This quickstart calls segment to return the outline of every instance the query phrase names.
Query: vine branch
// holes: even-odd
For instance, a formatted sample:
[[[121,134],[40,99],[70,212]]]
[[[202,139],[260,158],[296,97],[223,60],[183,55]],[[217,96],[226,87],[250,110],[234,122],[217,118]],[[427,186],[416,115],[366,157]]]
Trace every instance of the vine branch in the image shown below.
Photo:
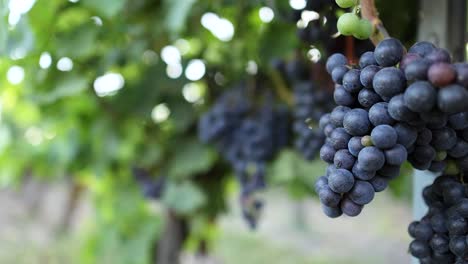
[[[379,17],[378,11],[375,5],[375,0],[361,0],[360,3],[361,9],[361,13],[362,17],[370,21],[374,28],[374,32],[370,38],[374,45],[376,45],[382,40],[391,36],[388,33]]]

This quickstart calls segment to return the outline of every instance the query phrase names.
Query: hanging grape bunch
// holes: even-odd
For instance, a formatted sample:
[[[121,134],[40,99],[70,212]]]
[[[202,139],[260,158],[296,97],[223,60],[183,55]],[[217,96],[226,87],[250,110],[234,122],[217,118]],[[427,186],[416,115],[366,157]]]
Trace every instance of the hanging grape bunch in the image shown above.
[[[388,181],[398,176],[402,163],[407,160],[417,169],[428,169],[434,172],[446,172],[456,174],[468,170],[468,145],[467,140],[468,116],[467,93],[468,63],[451,64],[450,53],[427,42],[416,43],[406,54],[403,45],[397,39],[389,38],[380,42],[373,52],[368,52],[362,55],[358,65],[348,65],[345,55],[335,54],[327,60],[327,70],[331,75],[335,83],[334,99],[338,106],[329,114],[323,115],[320,124],[327,138],[320,152],[321,159],[330,164],[325,175],[317,181],[316,186],[325,214],[331,217],[337,217],[343,214],[350,216],[357,216],[364,206],[372,201],[376,192],[382,191],[387,187]]]
[[[425,188],[423,192],[423,197],[429,208],[428,212],[420,221],[416,221],[410,224],[408,230],[409,234],[414,238],[409,247],[410,253],[421,261],[421,263],[451,263],[462,264],[468,262],[468,244],[467,240],[468,230],[468,188],[463,177],[456,175],[445,175],[437,177],[433,184]]]
[[[222,155],[229,163],[235,172],[241,187],[240,200],[244,217],[251,226],[255,227],[263,203],[254,195],[265,187],[266,162],[272,159],[278,151],[288,144],[289,136],[289,113],[286,108],[276,106],[276,103],[270,94],[266,94],[260,103],[249,97],[246,87],[242,87],[229,90],[216,100],[214,105],[199,121],[199,137],[201,141],[215,144]]]

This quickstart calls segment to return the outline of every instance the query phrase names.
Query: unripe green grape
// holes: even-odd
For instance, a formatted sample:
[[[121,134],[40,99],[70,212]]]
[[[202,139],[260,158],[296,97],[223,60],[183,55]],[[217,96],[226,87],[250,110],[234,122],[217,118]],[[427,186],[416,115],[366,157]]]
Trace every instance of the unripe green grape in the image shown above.
[[[371,136],[367,135],[365,137],[364,135],[361,139],[361,144],[366,147],[368,147],[373,146],[373,142],[372,141]]]
[[[359,22],[359,26],[358,26],[356,31],[352,33],[355,38],[363,40],[363,39],[367,39],[371,36],[373,29],[373,27],[371,23],[366,19],[361,19]]]
[[[338,30],[342,35],[349,36],[351,35],[358,30],[359,26],[360,19],[359,18],[356,14],[352,13],[346,13],[342,15],[338,18],[337,25]]]
[[[356,6],[358,4],[358,0],[335,0],[336,3],[339,7],[344,8],[348,8]]]

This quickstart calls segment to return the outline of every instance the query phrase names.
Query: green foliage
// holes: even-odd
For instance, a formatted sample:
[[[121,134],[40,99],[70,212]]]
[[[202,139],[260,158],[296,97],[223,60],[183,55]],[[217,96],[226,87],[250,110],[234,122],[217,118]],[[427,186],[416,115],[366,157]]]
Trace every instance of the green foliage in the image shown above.
[[[163,224],[161,218],[157,212],[144,201],[136,188],[128,188],[128,185],[122,184],[126,180],[116,180],[111,177],[107,177],[99,181],[94,181],[90,183],[96,194],[95,204],[98,208],[96,217],[89,228],[89,234],[86,238],[85,242],[82,246],[82,252],[79,263],[90,263],[142,264],[151,262],[153,245],[161,232]]]
[[[168,175],[173,178],[177,178],[179,179],[196,175],[196,174],[206,172],[212,167],[217,158],[215,153],[207,146],[203,144],[196,140],[189,140],[191,141],[181,142],[180,148],[175,151],[177,152],[169,163]]]
[[[81,0],[76,3],[60,0],[37,0],[32,8],[16,25],[0,27],[0,74],[5,77],[12,66],[21,66],[25,74],[23,82],[11,84],[7,79],[0,79],[0,185],[15,184],[28,172],[48,179],[72,177],[92,192],[96,209],[95,221],[90,227],[80,263],[149,263],[151,251],[162,226],[160,215],[152,211],[135,188],[131,173],[133,165],[147,168],[155,176],[167,176],[168,182],[162,201],[165,209],[170,209],[187,218],[203,222],[195,233],[196,241],[213,236],[213,220],[225,207],[227,177],[232,173],[216,152],[210,147],[196,141],[196,123],[200,113],[204,111],[215,96],[237,81],[246,78],[246,66],[249,61],[256,61],[261,71],[266,73],[272,58],[291,56],[298,46],[296,27],[287,20],[290,10],[288,1],[267,1],[275,12],[275,20],[265,24],[259,19],[258,12],[264,1],[158,0]],[[290,150],[285,150],[271,165],[268,176],[272,185],[284,186],[294,198],[313,195],[313,181],[325,171],[325,165],[320,162],[309,163]],[[184,69],[191,59],[201,59],[206,65],[206,77],[193,83],[183,75],[174,79],[167,76],[168,66],[161,57],[161,50],[168,45],[177,46],[181,52],[180,64]],[[233,39],[224,41],[201,25],[201,17],[207,12],[212,12],[232,23],[234,30]],[[102,94],[97,92],[96,80],[108,73],[120,74],[124,81],[121,89]],[[153,117],[155,106],[165,105],[170,110],[166,120]],[[199,96],[194,100],[187,100],[186,84],[199,86]],[[66,56],[73,62],[71,71],[58,70],[57,63]],[[6,0],[0,0],[0,19],[7,25],[8,16]],[[50,55],[51,65],[37,64],[42,56]],[[216,82],[213,76],[223,76]]]
[[[315,195],[314,186],[315,180],[324,174],[326,169],[326,164],[318,160],[311,162],[305,160],[292,150],[284,150],[279,156],[272,165],[269,170],[268,174],[272,183],[278,185],[286,187],[291,196],[297,199],[308,197],[311,195]]]
[[[182,215],[188,215],[194,212],[202,207],[206,201],[206,198],[202,191],[195,185],[188,181],[180,183],[171,182],[168,184],[163,196],[162,201],[167,207]]]

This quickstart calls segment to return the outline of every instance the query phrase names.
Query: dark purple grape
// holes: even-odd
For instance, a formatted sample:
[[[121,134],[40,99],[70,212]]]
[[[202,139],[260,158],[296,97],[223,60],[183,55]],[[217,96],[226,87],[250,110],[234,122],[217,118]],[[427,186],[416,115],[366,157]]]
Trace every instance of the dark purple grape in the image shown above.
[[[403,46],[399,40],[392,38],[388,38],[380,42],[376,47],[374,51],[374,56],[376,61],[379,65],[384,67],[393,66],[399,63],[403,56],[405,51]]]
[[[373,87],[377,94],[379,94],[383,99],[392,97],[404,91],[406,84],[406,80],[404,75],[400,69],[394,68],[385,68],[381,70],[374,75],[373,83]]]
[[[332,190],[328,185],[324,186],[319,190],[319,191],[318,195],[321,202],[323,204],[330,207],[337,207],[341,199],[341,195],[333,191]]]
[[[388,186],[388,179],[384,177],[379,176],[375,176],[370,180],[369,181],[372,185],[374,187],[374,191],[376,192],[380,192],[385,190]]]
[[[358,157],[358,161],[361,167],[366,170],[371,171],[376,171],[382,168],[385,162],[385,157],[382,151],[375,147],[364,147],[359,153]]]
[[[334,95],[334,100],[338,105],[345,106],[353,106],[356,102],[356,97],[343,88],[344,87],[340,85],[335,88]]]
[[[468,104],[466,103],[468,99],[468,91],[462,86],[454,84],[441,88],[438,94],[437,103],[440,110],[447,113],[451,113],[464,112],[468,111]]]
[[[404,101],[404,97],[403,93],[398,95],[394,96],[390,101],[388,105],[388,111],[390,116],[394,119],[400,121],[404,121],[408,122],[409,121],[418,119],[418,115],[407,107]]]
[[[367,111],[363,109],[355,108],[357,109],[353,109],[346,113],[343,120],[343,126],[347,133],[348,132],[350,135],[355,136],[361,136],[366,135],[369,131],[371,127]]]
[[[455,63],[454,66],[457,73],[457,83],[465,87],[466,88],[468,88],[468,64],[466,63]]]
[[[326,215],[331,218],[336,218],[342,215],[342,212],[340,208],[334,207],[329,207],[322,204],[322,210],[324,213]]]
[[[359,92],[362,88],[363,87],[360,81],[360,70],[356,69],[351,69],[344,75],[343,80],[343,85],[344,89],[351,93],[355,93]]]
[[[367,170],[358,163],[360,162],[356,162],[353,167],[352,170],[353,175],[354,173],[355,178],[366,181],[370,180],[375,177],[376,173],[375,170]]]
[[[360,73],[360,81],[362,85],[366,88],[373,88],[373,80],[376,73],[381,69],[379,66],[373,65],[369,65],[362,69]]]
[[[449,53],[445,50],[440,48],[436,48],[430,53],[424,57],[433,63],[437,63],[441,62],[450,63],[451,61],[451,57]]]
[[[384,102],[379,102],[372,106],[369,110],[369,119],[371,123],[375,126],[386,124],[388,125],[392,125],[395,121],[390,115],[388,112],[388,103]]]
[[[398,137],[398,136],[394,128],[388,125],[379,125],[374,128],[371,132],[371,138],[374,146],[381,149],[386,149],[391,148],[396,145]]]
[[[378,65],[376,59],[375,61],[374,52],[370,51],[363,53],[360,58],[359,63],[360,68],[363,69],[368,66],[371,65]]]
[[[375,192],[373,186],[369,183],[370,182],[357,180],[354,186],[349,193],[348,196],[351,200],[357,204],[362,205],[364,205],[370,203],[373,199],[375,195]]]
[[[409,86],[404,93],[404,100],[405,106],[409,108],[411,111],[418,112],[426,112],[431,110],[435,106],[436,102],[437,93],[434,87],[430,83],[423,81],[417,81]]]
[[[334,159],[334,156],[336,152],[335,148],[331,145],[329,144],[325,144],[321,147],[320,152],[320,158],[324,161],[330,164],[332,164]]]
[[[345,114],[351,110],[349,107],[343,106],[336,106],[331,113],[330,120],[331,124],[332,124],[336,127],[342,127],[343,125],[343,121]]]
[[[463,130],[467,128],[468,128],[468,112],[461,112],[449,116],[449,120],[448,120],[451,127],[452,128],[456,130]]]
[[[351,154],[355,157],[357,157],[359,152],[365,147],[361,144],[361,137],[355,136],[356,137],[352,137],[348,143],[348,149]]]
[[[359,92],[358,96],[358,100],[361,106],[365,108],[369,108],[375,104],[382,101],[382,100],[378,94],[376,93],[371,89],[363,89]]]
[[[422,57],[424,57],[432,52],[436,49],[436,46],[433,44],[429,42],[425,41],[415,43],[409,50],[408,53],[414,53],[419,55]]]
[[[431,65],[429,61],[424,59],[420,59],[412,62],[407,65],[406,66],[404,70],[406,79],[409,81],[426,80],[427,80],[427,73],[430,66]]]
[[[417,130],[412,127],[403,123],[398,123],[393,126],[398,136],[397,142],[407,148],[408,148],[416,142],[417,138]]]
[[[409,247],[409,250],[412,255],[417,258],[422,258],[427,257],[431,255],[431,250],[427,242],[422,241],[418,240],[413,240],[415,241],[412,241]]]
[[[336,83],[341,85],[343,80],[344,75],[349,71],[349,68],[347,66],[343,65],[342,65],[334,68],[331,74],[332,78],[332,80]]]
[[[350,153],[348,149],[340,149],[335,153],[334,160],[334,165],[338,168],[342,169],[351,170],[355,162],[355,157]]]
[[[331,74],[334,69],[339,66],[343,66],[347,64],[347,58],[342,54],[337,53],[332,55],[328,58],[328,59],[326,63],[326,68],[328,73]]]
[[[407,151],[405,147],[399,144],[396,144],[395,146],[391,148],[384,151],[385,159],[387,164],[399,166],[403,164],[403,162],[407,160]]]
[[[346,197],[342,200],[340,207],[343,213],[348,216],[353,217],[354,217],[360,214],[363,208],[363,205],[360,205],[354,202],[350,199]]]

